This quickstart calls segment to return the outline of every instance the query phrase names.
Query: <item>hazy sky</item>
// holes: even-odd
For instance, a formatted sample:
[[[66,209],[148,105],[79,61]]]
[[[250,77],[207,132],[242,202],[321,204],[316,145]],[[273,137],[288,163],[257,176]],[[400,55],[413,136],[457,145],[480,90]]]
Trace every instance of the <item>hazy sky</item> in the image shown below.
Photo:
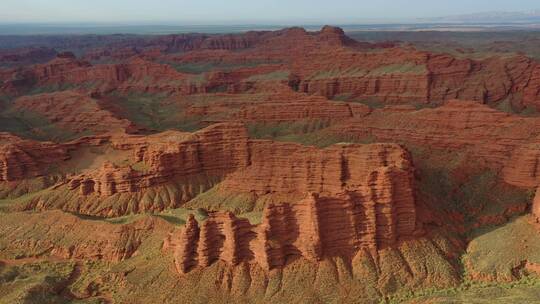
[[[490,11],[520,11],[540,8],[540,2],[536,0],[188,0],[0,0],[0,23],[23,22],[108,22],[135,23],[139,22],[190,24],[243,23],[300,23],[304,22],[325,23],[369,22],[376,19],[397,21],[406,19],[443,16]]]

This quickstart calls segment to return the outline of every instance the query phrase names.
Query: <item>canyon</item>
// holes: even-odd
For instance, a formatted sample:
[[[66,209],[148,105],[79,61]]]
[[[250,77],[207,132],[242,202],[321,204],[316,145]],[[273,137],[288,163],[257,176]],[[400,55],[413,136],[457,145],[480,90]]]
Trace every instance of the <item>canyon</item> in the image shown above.
[[[446,301],[466,292],[485,292],[487,287],[512,292],[524,286],[538,286],[540,201],[540,115],[540,64],[526,53],[431,51],[412,43],[354,39],[340,27],[326,26],[315,32],[296,27],[281,30],[220,34],[118,35],[26,38],[36,42],[25,47],[23,38],[1,37],[15,46],[0,50],[0,297],[38,304],[34,290],[49,299],[93,301],[97,303],[291,303],[428,303],[444,294]]]

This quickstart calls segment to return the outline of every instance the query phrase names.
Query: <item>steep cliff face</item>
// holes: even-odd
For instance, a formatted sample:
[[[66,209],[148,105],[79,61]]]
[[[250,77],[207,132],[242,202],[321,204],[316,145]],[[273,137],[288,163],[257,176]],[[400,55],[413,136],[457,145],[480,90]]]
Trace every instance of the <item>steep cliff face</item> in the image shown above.
[[[252,142],[252,161],[249,166],[228,176],[219,189],[230,192],[249,192],[261,195],[272,193],[297,193],[298,200],[294,200],[289,203],[270,203],[265,206],[261,225],[252,226],[246,219],[239,219],[230,213],[215,213],[200,226],[191,218],[186,227],[172,236],[166,243],[173,244],[178,272],[185,273],[195,266],[206,267],[219,260],[231,265],[236,265],[245,261],[255,263],[266,270],[283,267],[292,255],[314,261],[319,261],[329,257],[352,257],[360,250],[377,250],[395,245],[397,241],[421,233],[421,224],[417,223],[413,185],[412,166],[405,150],[395,145],[339,146],[320,151],[313,148],[304,150],[297,145],[286,145],[272,149],[263,142]]]
[[[370,115],[361,120],[355,120],[335,128],[342,132],[361,138],[372,136],[378,140],[391,141],[398,139],[420,146],[437,148],[466,153],[473,155],[477,162],[484,162],[493,169],[500,169],[504,167],[503,175],[509,183],[521,186],[536,184],[535,177],[531,175],[536,171],[535,166],[536,144],[540,135],[538,128],[540,122],[538,118],[513,115],[498,111],[476,102],[454,100],[438,108],[420,110],[387,108],[376,110]]]
[[[365,53],[346,51],[336,51],[332,54],[321,52],[315,55],[318,59],[311,63],[302,58],[294,62],[294,73],[301,76],[299,89],[304,92],[332,97],[340,95],[348,95],[360,98],[369,98],[388,103],[406,103],[417,102],[438,103],[453,99],[475,100],[484,103],[495,103],[522,94],[521,100],[515,100],[521,105],[535,105],[540,98],[538,94],[537,65],[533,60],[524,56],[504,58],[495,57],[481,60],[459,59],[446,55],[436,55],[412,49],[403,49],[393,48]],[[336,60],[335,64],[330,64],[330,58]]]
[[[284,267],[290,257],[299,257],[316,262],[331,257],[352,257],[360,250],[377,250],[392,246],[400,239],[413,237],[417,231],[414,201],[407,197],[405,193],[387,193],[387,199],[398,199],[394,201],[366,201],[349,193],[332,198],[310,194],[304,199],[292,204],[269,205],[265,208],[262,223],[254,227],[246,220],[237,218],[231,213],[215,213],[200,226],[192,217],[184,228],[170,236],[166,241],[167,249],[173,250],[177,269],[180,273],[189,272],[194,266],[207,267],[219,260],[233,266],[245,262],[255,263],[266,270]],[[409,199],[410,206],[403,203]],[[404,194],[406,197],[396,197]]]
[[[92,167],[68,177],[45,194],[32,197],[18,209],[47,209],[56,208],[88,214],[106,216],[117,216],[145,210],[159,210],[179,206],[219,183],[215,191],[237,195],[247,194],[265,199],[269,202],[278,202],[282,199],[296,201],[304,198],[307,193],[317,193],[324,197],[333,197],[338,194],[361,191],[361,197],[376,197],[383,200],[384,193],[379,194],[369,183],[398,179],[407,185],[412,183],[412,166],[408,153],[398,145],[390,144],[366,145],[337,145],[323,150],[291,143],[279,143],[263,140],[249,140],[245,126],[237,123],[224,123],[214,125],[195,133],[167,132],[150,136],[126,135],[117,134],[108,137],[110,156],[97,158],[92,161]],[[74,151],[69,154],[79,153],[77,142],[60,145],[59,151]],[[56,166],[65,167],[64,159],[44,160]],[[23,165],[32,176],[38,174],[36,165]],[[16,169],[5,170],[4,176],[21,177]],[[392,181],[388,186],[394,191],[401,189]],[[15,166],[26,163],[18,161],[9,166]],[[28,154],[23,146],[21,153]],[[118,155],[116,161],[113,155]]]
[[[539,109],[540,91],[540,65],[536,64],[533,68],[530,76],[527,82],[520,83],[516,91],[522,90],[523,98],[523,106],[530,106]]]
[[[408,153],[398,145],[392,144],[357,145],[337,145],[324,149],[319,149],[292,143],[282,143],[260,140],[252,140],[250,144],[250,152],[251,158],[250,165],[228,175],[226,179],[219,187],[225,191],[250,192],[258,195],[273,194],[279,193],[304,196],[308,192],[333,194],[355,189],[364,184],[368,178],[377,168],[385,166],[393,166],[409,171],[412,167]]]
[[[234,117],[246,122],[279,122],[312,119],[321,119],[334,120],[365,116],[371,112],[370,108],[362,104],[355,104],[323,101],[313,100],[313,98],[305,100],[298,99],[291,96],[291,101],[261,103],[260,105],[254,105],[244,106],[241,110],[234,114]]]
[[[68,150],[60,145],[48,142],[40,142],[28,140],[24,140],[15,136],[5,133],[0,133],[0,182],[9,181],[15,181],[44,175],[48,167],[55,163],[65,160],[69,157]]]
[[[241,124],[217,124],[193,134],[171,131],[146,138],[134,136],[131,142],[129,137],[117,137],[113,139],[113,145],[120,150],[130,150],[135,163],[142,163],[142,168],[138,170],[128,166],[121,167],[107,162],[98,170],[72,178],[68,183],[71,190],[79,189],[80,194],[87,195],[95,193],[107,197],[119,193],[136,193],[148,188],[166,183],[175,178],[189,179],[199,175],[219,177],[231,172],[238,168],[246,166],[249,160],[247,145],[248,140],[246,131]],[[183,197],[184,201],[191,197]]]
[[[540,170],[539,166],[540,158],[540,141],[536,139],[534,143],[524,144],[512,151],[511,156],[503,170],[502,174],[505,180],[510,183],[518,186],[531,188],[540,185]]]
[[[430,90],[429,99],[435,101],[440,101],[453,99],[472,100],[488,103],[498,102],[510,97],[514,94],[522,94],[525,88],[530,81],[531,75],[536,64],[533,60],[524,56],[519,56],[506,58],[494,57],[481,60],[463,59],[457,59],[447,55],[430,55],[427,62],[427,66],[430,72]],[[527,103],[529,98],[537,99],[539,98],[530,96],[522,99],[522,103]]]
[[[540,223],[540,192],[537,187],[536,191],[535,196],[533,200],[531,211],[531,213],[534,219],[537,223]]]

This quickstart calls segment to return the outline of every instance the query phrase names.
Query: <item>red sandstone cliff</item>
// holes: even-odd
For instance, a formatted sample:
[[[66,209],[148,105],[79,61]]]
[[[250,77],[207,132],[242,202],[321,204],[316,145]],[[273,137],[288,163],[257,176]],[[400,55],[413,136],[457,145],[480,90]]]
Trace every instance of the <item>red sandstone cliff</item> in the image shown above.
[[[69,158],[67,149],[59,145],[49,142],[40,142],[28,140],[24,140],[15,136],[5,133],[0,133],[0,182],[21,180],[27,178],[31,178],[44,175],[47,169],[55,163],[63,161]]]
[[[501,112],[477,102],[455,100],[445,103],[442,107],[417,110],[413,108],[398,108],[390,107],[374,110],[373,113],[361,119],[354,119],[338,126],[332,127],[336,132],[344,133],[360,139],[368,137],[374,138],[378,141],[395,141],[396,139],[426,148],[430,147],[467,154],[475,160],[475,164],[485,163],[488,167],[497,170],[502,169],[502,176],[508,183],[523,187],[533,187],[539,184],[535,164],[537,160],[537,146],[540,139],[539,127],[540,119],[533,117],[524,117]]]
[[[276,145],[269,142],[255,141],[251,143],[251,164],[229,175],[221,185],[219,190],[231,192],[241,192],[248,191],[257,195],[281,194],[292,194],[290,203],[271,203],[266,205],[261,225],[253,226],[246,220],[239,219],[230,213],[214,213],[200,227],[192,217],[184,229],[174,234],[166,243],[166,248],[174,248],[177,270],[183,274],[195,266],[205,267],[219,260],[234,266],[244,261],[256,263],[265,269],[270,269],[284,266],[288,257],[295,256],[317,261],[326,257],[339,256],[353,257],[360,249],[376,250],[394,245],[399,239],[413,236],[422,227],[417,224],[412,179],[412,167],[406,151],[396,145],[353,145],[337,146],[322,150],[291,144]]]
[[[72,178],[69,182],[69,189],[79,189],[81,194],[86,195],[95,193],[102,196],[111,196],[117,193],[136,193],[148,188],[169,182],[176,178],[185,179],[194,178],[198,175],[213,176],[222,176],[248,164],[247,131],[239,124],[218,124],[193,134],[172,131],[147,137],[133,136],[130,142],[130,137],[114,137],[112,144],[119,150],[130,150],[135,163],[141,162],[145,165],[143,170],[136,170],[129,166],[119,167],[110,163],[104,163],[100,169],[93,172]],[[186,201],[191,197],[170,197],[171,203],[176,203],[177,200]]]
[[[408,47],[384,47],[359,43],[347,37],[340,28],[324,27],[320,32],[308,32],[301,28],[292,28],[271,32],[254,32],[230,35],[184,35],[159,37],[132,51],[137,57],[127,58],[128,54],[123,55],[124,63],[92,65],[88,62],[66,57],[58,58],[48,63],[12,72],[13,77],[6,78],[1,91],[14,92],[28,86],[60,84],[85,84],[95,90],[106,92],[117,89],[121,91],[132,90],[148,92],[173,92],[185,94],[208,92],[225,85],[230,92],[244,91],[251,86],[237,79],[240,73],[229,71],[194,77],[178,72],[168,65],[155,63],[161,60],[192,64],[212,64],[217,63],[252,64],[256,62],[279,62],[282,70],[291,72],[296,81],[290,83],[291,87],[310,94],[319,94],[327,97],[346,96],[355,99],[372,99],[387,103],[438,103],[455,98],[480,101],[484,103],[496,103],[509,100],[518,107],[538,107],[540,96],[539,66],[535,61],[524,56],[494,57],[483,59],[459,59],[446,54],[434,54]],[[146,50],[158,50],[151,56],[143,55]],[[183,51],[180,55],[166,55],[174,51]],[[118,50],[122,50],[130,45],[121,45]]]

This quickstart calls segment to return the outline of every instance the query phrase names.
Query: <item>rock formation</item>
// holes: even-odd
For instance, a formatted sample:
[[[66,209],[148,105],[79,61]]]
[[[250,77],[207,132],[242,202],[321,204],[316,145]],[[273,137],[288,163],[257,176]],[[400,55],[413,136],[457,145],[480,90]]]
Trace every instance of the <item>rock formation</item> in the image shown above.
[[[49,121],[53,125],[60,129],[65,130],[66,136],[70,133],[89,135],[95,135],[113,132],[117,132],[132,128],[131,122],[117,118],[111,113],[100,106],[97,101],[85,94],[74,91],[59,92],[21,97],[15,100],[13,109],[17,111],[31,113]]]
[[[148,137],[134,136],[130,138],[125,136],[113,138],[112,144],[119,150],[130,150],[134,159],[133,163],[142,163],[144,168],[138,171],[129,166],[120,167],[108,162],[104,163],[99,170],[72,178],[68,183],[71,190],[78,189],[81,194],[86,195],[96,193],[101,196],[111,196],[117,193],[134,193],[142,191],[146,188],[166,183],[175,178],[189,179],[198,175],[213,176],[220,177],[248,164],[248,142],[247,133],[241,124],[217,124],[193,134],[172,131]]]
[[[392,107],[376,110],[371,114],[361,119],[350,121],[335,127],[335,129],[358,138],[372,137],[380,141],[393,141],[397,139],[419,146],[441,149],[473,155],[477,164],[485,163],[489,167],[497,170],[503,168],[503,177],[508,183],[518,186],[530,187],[538,185],[535,168],[537,149],[540,134],[537,130],[540,123],[540,119],[533,117],[524,117],[501,112],[477,102],[454,100],[446,102],[443,106],[432,109],[428,108],[419,110],[402,108],[397,109]]]
[[[70,56],[63,56],[46,63],[28,67],[20,71],[13,72],[17,77],[4,83],[2,90],[22,90],[29,87],[68,86],[78,85],[90,91],[105,92],[115,88],[119,90],[158,91],[189,90],[189,81],[187,76],[174,70],[171,66],[159,64],[147,61],[139,57],[132,58],[125,63],[117,64],[107,64],[93,65],[86,61],[76,59]]]
[[[24,140],[15,136],[5,133],[0,133],[0,182],[9,181],[15,181],[44,175],[48,167],[54,164],[65,160],[69,158],[68,151],[65,147],[49,142],[40,142],[28,140]]]
[[[221,190],[242,192],[247,191],[261,195],[272,193],[298,193],[299,200],[288,203],[270,203],[265,206],[262,223],[253,227],[246,219],[238,219],[231,213],[214,213],[200,226],[193,218],[189,219],[186,227],[172,235],[167,242],[174,248],[177,270],[183,274],[195,266],[206,267],[218,260],[234,265],[244,262],[255,263],[267,270],[285,266],[288,258],[296,256],[316,261],[335,256],[353,257],[360,249],[376,250],[395,245],[398,240],[413,236],[420,231],[421,225],[417,224],[412,177],[412,166],[405,151],[396,145],[338,146],[318,151],[312,148],[284,144],[280,147],[272,147],[270,143],[252,142],[251,165],[228,176],[221,185]]]
[[[326,26],[317,32],[309,32],[301,28],[290,28],[278,31],[249,32],[242,34],[216,35],[204,35],[192,34],[163,36],[150,39],[134,39],[105,48],[91,49],[85,58],[99,61],[102,57],[119,59],[123,63],[113,64],[92,64],[87,61],[61,55],[53,61],[20,70],[11,70],[11,77],[3,77],[2,91],[16,92],[25,87],[65,84],[85,84],[100,92],[107,92],[111,90],[154,92],[172,92],[189,94],[213,91],[226,83],[228,90],[245,90],[247,84],[238,80],[238,68],[227,71],[213,71],[209,79],[178,72],[171,66],[157,62],[169,62],[193,64],[228,64],[237,65],[280,62],[279,68],[290,72],[297,79],[290,85],[299,91],[311,94],[319,94],[330,98],[348,96],[354,99],[371,99],[386,103],[427,103],[438,104],[446,100],[459,99],[473,100],[492,104],[510,100],[519,107],[537,107],[540,99],[540,80],[538,63],[524,56],[492,57],[481,59],[458,58],[445,54],[434,54],[409,47],[401,47],[360,43],[346,36],[342,29]],[[181,51],[180,55],[165,55]]]
[[[534,197],[532,206],[531,211],[533,217],[537,223],[540,223],[540,190],[539,192],[537,188],[536,192],[535,197]]]
[[[361,117],[369,114],[371,110],[366,106],[362,104],[355,104],[334,102],[310,100],[304,101],[300,99],[293,102],[287,102],[263,103],[259,105],[249,106],[244,107],[234,116],[245,122],[277,122],[292,121],[310,119],[320,119],[335,120],[356,117]]]
[[[533,59],[517,53],[472,53],[467,50],[445,53],[420,50],[404,43],[371,44],[351,40],[340,28],[325,26],[319,32],[297,28],[229,34],[60,36],[21,38],[0,36],[0,45],[47,45],[14,50],[0,50],[0,132],[0,151],[0,273],[14,265],[26,272],[28,263],[68,270],[59,292],[89,301],[146,302],[185,302],[203,295],[200,301],[245,302],[374,302],[398,300],[420,290],[459,288],[465,277],[463,266],[472,280],[496,280],[501,270],[509,281],[538,270],[536,222],[540,222],[540,119],[533,109],[540,108],[540,64]],[[476,229],[507,224],[476,237]],[[531,211],[521,222],[510,220]],[[284,140],[327,146],[321,148]],[[532,202],[529,194],[536,188],[538,192]]]

